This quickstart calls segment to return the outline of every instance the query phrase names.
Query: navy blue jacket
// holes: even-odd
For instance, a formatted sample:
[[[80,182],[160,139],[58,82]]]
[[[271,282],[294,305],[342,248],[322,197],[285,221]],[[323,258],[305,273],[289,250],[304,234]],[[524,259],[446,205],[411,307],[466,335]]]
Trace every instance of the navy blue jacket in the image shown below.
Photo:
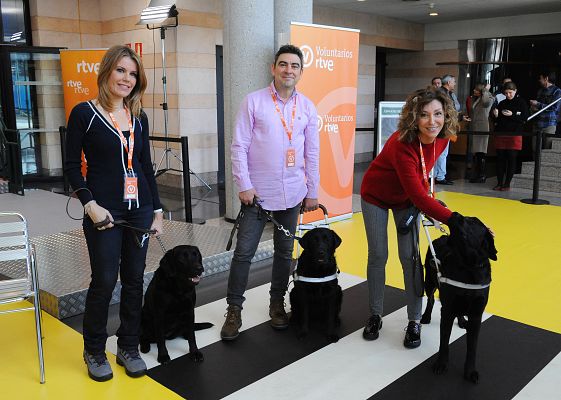
[[[74,107],[69,118],[67,130],[65,171],[74,190],[81,188],[88,188],[94,196],[84,189],[76,192],[83,205],[93,199],[101,206],[109,210],[126,209],[130,206],[128,202],[123,201],[125,167],[127,166],[127,153],[122,146],[119,136],[112,123],[105,118],[95,107],[92,102],[83,102]],[[149,139],[149,127],[146,115],[142,113],[141,118],[133,117],[132,123],[135,134],[135,140],[133,158],[133,169],[138,178],[139,206],[151,204],[154,209],[159,209],[161,206],[151,161]],[[83,149],[87,162],[87,173],[85,181],[81,174],[81,155]],[[127,141],[130,134],[128,130],[122,132]],[[132,207],[137,206],[133,200]]]

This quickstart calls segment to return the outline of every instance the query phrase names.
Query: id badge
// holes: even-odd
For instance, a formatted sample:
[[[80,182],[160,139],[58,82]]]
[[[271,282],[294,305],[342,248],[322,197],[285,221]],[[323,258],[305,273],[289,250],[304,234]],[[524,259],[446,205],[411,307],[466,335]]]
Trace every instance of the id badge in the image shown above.
[[[124,198],[123,196],[124,201],[134,200],[138,200],[138,192],[137,177],[133,174],[125,174],[124,181]]]
[[[296,159],[295,149],[293,148],[288,148],[286,154],[286,167],[294,167],[296,164]]]

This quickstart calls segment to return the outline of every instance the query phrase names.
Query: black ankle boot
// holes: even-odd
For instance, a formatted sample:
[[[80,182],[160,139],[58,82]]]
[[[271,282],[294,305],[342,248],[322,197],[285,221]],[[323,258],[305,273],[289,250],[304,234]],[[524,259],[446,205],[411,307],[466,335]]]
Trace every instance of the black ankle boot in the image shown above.
[[[475,153],[472,166],[471,177],[469,180],[470,183],[477,183],[479,179],[481,168],[481,160],[480,153]]]

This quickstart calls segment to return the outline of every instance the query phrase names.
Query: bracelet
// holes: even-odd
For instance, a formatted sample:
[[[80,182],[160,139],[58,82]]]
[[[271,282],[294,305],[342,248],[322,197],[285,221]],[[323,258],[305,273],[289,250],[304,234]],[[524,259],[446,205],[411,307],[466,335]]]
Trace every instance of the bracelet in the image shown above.
[[[154,214],[159,213],[163,213],[163,209],[162,208],[154,210]]]

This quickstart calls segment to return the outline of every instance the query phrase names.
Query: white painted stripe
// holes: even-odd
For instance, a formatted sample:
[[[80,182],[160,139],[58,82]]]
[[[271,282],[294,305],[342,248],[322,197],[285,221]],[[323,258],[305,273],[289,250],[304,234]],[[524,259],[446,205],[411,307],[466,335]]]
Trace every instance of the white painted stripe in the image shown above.
[[[556,357],[535,376],[512,400],[532,400],[559,399],[561,396],[561,352]]]
[[[224,316],[226,312],[227,304],[225,298],[196,308],[196,322],[210,322],[214,324],[212,328],[196,332],[196,338],[199,349],[214,343],[220,341],[220,331],[224,322]],[[240,331],[246,330],[263,323],[269,320],[269,292],[270,284],[268,283],[249,290],[245,294],[246,299],[242,313],[242,327]],[[167,341],[166,346],[171,359],[185,355],[188,351],[188,342],[182,338]],[[339,277],[339,284],[343,290],[361,283],[365,281],[365,279],[345,273],[341,273]],[[150,352],[142,355],[148,367],[150,368],[160,365],[157,361],[157,349],[155,344],[152,344]],[[117,350],[117,336],[111,336],[107,341],[107,349],[111,354],[116,354]],[[289,304],[287,300],[287,312],[289,309]],[[293,288],[291,284],[289,290]]]
[[[416,349],[406,349],[403,345],[404,329],[407,324],[406,308],[404,307],[383,318],[383,327],[377,340],[373,341],[364,341],[361,329],[341,339],[338,343],[332,344],[226,397],[228,399],[292,399],[299,398],[323,400],[327,398],[332,399],[367,399],[430,357],[438,351],[439,341],[440,304],[437,300],[434,307],[431,324],[422,326],[422,345]],[[466,332],[454,324],[451,339],[453,341],[462,336]],[[483,318],[487,319],[491,315],[485,314]]]

